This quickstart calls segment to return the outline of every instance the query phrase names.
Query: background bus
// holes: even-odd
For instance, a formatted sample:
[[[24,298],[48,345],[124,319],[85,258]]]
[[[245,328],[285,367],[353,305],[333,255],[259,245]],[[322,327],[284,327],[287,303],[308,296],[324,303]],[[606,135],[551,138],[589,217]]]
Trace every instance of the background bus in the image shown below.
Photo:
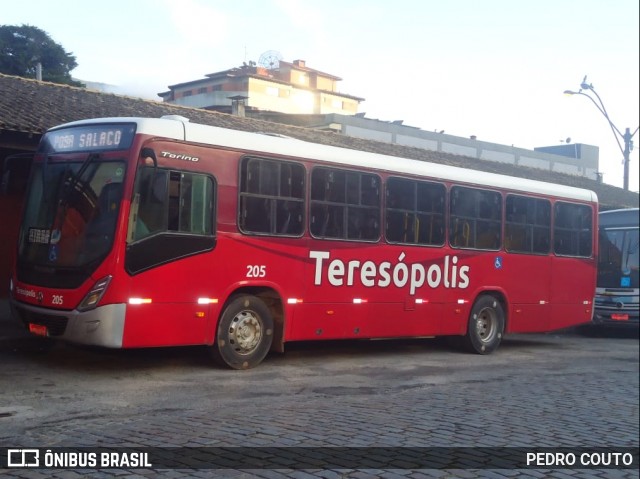
[[[33,153],[9,155],[0,161],[0,210],[2,214],[2,240],[0,240],[0,299],[6,298],[9,292],[8,287],[11,269],[14,261],[15,247],[18,235],[21,214],[29,171]]]
[[[591,191],[424,162],[315,144],[292,139],[193,124],[178,116],[164,119],[119,118],[79,121],[51,129],[43,138],[32,169],[12,282],[11,303],[15,315],[34,334],[87,344],[121,348],[208,344],[216,361],[236,369],[256,366],[270,350],[283,351],[285,342],[316,339],[460,336],[469,350],[486,355],[497,348],[504,333],[546,331],[591,322],[596,273],[597,199]]]
[[[600,212],[599,217],[599,249],[597,285],[596,289],[594,323],[599,324],[627,323],[632,322],[638,324],[639,318],[639,208],[632,208]]]

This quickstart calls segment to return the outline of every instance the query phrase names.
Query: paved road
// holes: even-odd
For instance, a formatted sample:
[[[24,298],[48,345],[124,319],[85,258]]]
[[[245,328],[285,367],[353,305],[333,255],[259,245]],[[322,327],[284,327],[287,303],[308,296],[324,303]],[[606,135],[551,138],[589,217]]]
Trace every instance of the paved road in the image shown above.
[[[635,447],[639,446],[639,353],[637,331],[622,334],[615,332],[588,334],[572,331],[561,334],[509,336],[498,351],[489,357],[461,353],[436,340],[307,343],[292,345],[284,355],[271,355],[257,369],[231,372],[214,367],[202,347],[127,351],[116,351],[61,345],[43,351],[32,341],[0,341],[0,446],[5,447],[186,446],[191,447],[243,446],[248,453],[251,447],[474,447]],[[123,478],[156,477],[306,478],[427,477],[547,477],[570,478],[638,477],[638,470],[618,469],[358,469],[250,470],[237,467],[233,470],[181,470],[129,469],[77,470],[11,469],[3,477],[32,478],[118,477]]]

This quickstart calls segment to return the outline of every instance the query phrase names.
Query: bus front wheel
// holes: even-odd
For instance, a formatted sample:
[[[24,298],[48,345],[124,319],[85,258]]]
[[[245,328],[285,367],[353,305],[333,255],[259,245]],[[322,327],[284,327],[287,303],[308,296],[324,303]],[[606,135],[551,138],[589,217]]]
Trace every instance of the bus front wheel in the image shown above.
[[[265,357],[270,349],[273,338],[273,320],[269,309],[262,300],[254,296],[244,295],[232,299],[226,307],[219,321],[215,343],[212,345],[211,352],[214,359],[220,365],[234,369],[248,369],[257,366]]]
[[[477,299],[472,308],[469,319],[467,333],[465,337],[465,345],[469,351],[480,354],[489,354],[496,350],[500,343],[504,332],[505,317],[503,308],[499,300],[495,297],[491,295],[483,295]]]

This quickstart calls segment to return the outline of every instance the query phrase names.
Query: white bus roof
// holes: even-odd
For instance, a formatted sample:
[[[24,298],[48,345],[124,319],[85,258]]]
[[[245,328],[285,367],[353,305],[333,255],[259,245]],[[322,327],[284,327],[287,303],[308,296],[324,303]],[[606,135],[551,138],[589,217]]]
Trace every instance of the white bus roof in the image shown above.
[[[313,143],[288,137],[243,131],[192,123],[188,119],[178,116],[157,118],[123,117],[101,118],[73,122],[58,126],[53,129],[90,124],[105,123],[137,123],[137,133],[197,143],[262,153],[314,160],[349,167],[364,167],[391,173],[412,175],[432,179],[485,187],[510,190],[591,202],[597,202],[597,195],[592,191],[568,186],[509,176],[418,160]]]

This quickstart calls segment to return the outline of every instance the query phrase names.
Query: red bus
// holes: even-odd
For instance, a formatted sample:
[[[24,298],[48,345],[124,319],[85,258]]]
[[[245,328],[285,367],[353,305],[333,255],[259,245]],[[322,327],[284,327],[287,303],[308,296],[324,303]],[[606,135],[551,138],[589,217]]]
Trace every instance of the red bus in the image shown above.
[[[74,122],[50,129],[42,139],[33,163],[11,283],[11,311],[34,334],[85,344],[117,348],[208,345],[215,360],[236,370],[258,365],[270,350],[283,351],[285,342],[324,339],[460,336],[471,351],[486,355],[497,348],[504,333],[549,331],[591,321],[596,278],[597,198],[591,191],[420,161],[310,143],[282,136],[236,131],[190,123],[186,118],[172,116],[160,118],[109,118]]]

